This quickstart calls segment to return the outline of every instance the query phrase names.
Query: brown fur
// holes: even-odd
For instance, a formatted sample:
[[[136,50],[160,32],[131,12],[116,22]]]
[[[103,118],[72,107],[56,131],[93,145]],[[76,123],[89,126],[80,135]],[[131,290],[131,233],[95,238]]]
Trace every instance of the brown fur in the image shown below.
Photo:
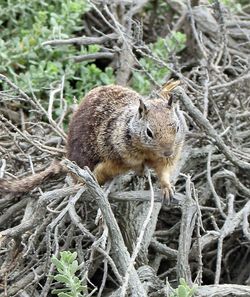
[[[80,167],[87,166],[93,171],[96,176],[98,181],[102,184],[116,176],[131,169],[137,172],[142,170],[145,165],[154,169],[158,175],[166,198],[171,198],[173,195],[169,179],[171,172],[179,158],[183,146],[185,131],[185,122],[179,111],[176,115],[173,107],[169,107],[167,98],[161,97],[146,101],[142,106],[142,118],[154,133],[154,145],[150,146],[141,134],[138,117],[142,98],[139,94],[128,88],[112,85],[114,86],[105,86],[96,88],[89,92],[78,108],[71,121],[68,134],[67,157],[71,160],[76,162]],[[176,125],[179,121],[180,130],[178,134],[176,130]],[[169,153],[170,157],[165,157],[163,153]],[[137,116],[134,124],[130,121]],[[169,98],[168,92],[165,97]]]
[[[65,172],[65,168],[63,167],[59,161],[54,161],[47,169],[41,172],[24,178],[19,180],[11,180],[11,181],[0,179],[0,193],[9,193],[7,192],[15,193],[25,193],[30,191],[36,187],[40,185],[51,178],[54,177],[58,176],[62,174],[62,172]]]
[[[71,161],[75,161],[80,167],[88,166],[94,173],[99,183],[103,184],[115,176],[126,172],[131,169],[141,173],[145,165],[155,169],[161,183],[165,198],[171,198],[173,195],[169,179],[171,172],[179,158],[183,146],[185,131],[185,123],[180,111],[176,111],[173,107],[169,106],[169,93],[178,83],[172,82],[163,88],[163,96],[145,101],[144,101],[139,94],[128,88],[114,85],[98,87],[88,93],[73,116],[69,127],[67,149],[67,156]],[[42,183],[43,181],[66,170],[59,162],[52,165],[45,171],[19,181],[10,182],[6,181],[0,181],[0,191],[15,192],[26,192]],[[179,125],[179,130],[177,133],[177,125]],[[151,138],[148,134],[153,134]]]

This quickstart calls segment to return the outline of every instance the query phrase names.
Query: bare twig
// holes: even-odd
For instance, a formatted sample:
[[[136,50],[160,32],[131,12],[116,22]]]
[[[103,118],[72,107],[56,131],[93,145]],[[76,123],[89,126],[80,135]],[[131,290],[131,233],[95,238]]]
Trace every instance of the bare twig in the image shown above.
[[[89,60],[104,59],[113,59],[114,55],[115,55],[114,53],[106,52],[98,52],[98,53],[82,55],[69,57],[69,59],[71,59],[78,63],[81,62]]]
[[[211,138],[216,144],[228,159],[235,165],[241,168],[246,170],[250,170],[250,164],[238,159],[231,151],[228,147],[216,132],[215,130],[208,120],[204,118],[204,117],[200,111],[194,105],[190,99],[184,91],[180,87],[176,87],[179,89],[180,93],[181,94],[180,99],[183,103],[190,114],[198,124],[202,126],[206,131]]]
[[[71,45],[85,45],[98,44],[102,44],[108,41],[113,39],[117,39],[118,35],[114,33],[113,33],[111,34],[110,34],[98,37],[80,37],[67,39],[57,40],[53,40],[47,41],[42,43],[43,46],[51,45],[52,46]]]
[[[138,238],[134,249],[131,257],[129,261],[129,265],[128,265],[126,273],[124,278],[124,282],[120,293],[122,297],[124,296],[125,297],[127,287],[129,280],[130,275],[133,267],[134,267],[134,263],[137,256],[141,247],[141,245],[143,238],[145,234],[146,229],[149,223],[151,215],[152,215],[154,204],[154,193],[151,178],[149,170],[147,168],[148,181],[149,181],[151,196],[150,204],[147,216],[143,224]]]
[[[129,261],[130,257],[124,243],[120,230],[110,206],[101,189],[87,170],[82,170],[71,162],[66,160],[65,163],[70,170],[79,176],[83,178],[93,199],[95,199],[98,205],[102,212],[104,218],[108,227],[111,239],[112,245],[113,257],[118,269],[124,277],[125,273],[130,262]],[[130,288],[134,296],[144,296],[145,293],[141,283],[135,269],[132,267],[130,276],[129,281]]]

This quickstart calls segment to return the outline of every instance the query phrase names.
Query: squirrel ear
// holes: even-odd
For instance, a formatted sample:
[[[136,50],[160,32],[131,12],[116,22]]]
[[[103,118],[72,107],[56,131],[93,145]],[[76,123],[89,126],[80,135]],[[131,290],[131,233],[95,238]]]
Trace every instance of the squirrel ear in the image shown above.
[[[139,103],[139,108],[138,110],[140,118],[144,117],[147,113],[148,111],[148,109],[143,100],[144,99],[139,98],[140,104]]]
[[[163,87],[160,93],[160,95],[167,99],[169,99],[169,101],[171,100],[171,96],[169,96],[171,94],[168,94],[180,84],[180,81],[179,80],[175,81],[174,82],[172,78],[171,80],[168,81]],[[169,106],[173,105],[172,104],[172,102],[170,102]],[[170,97],[170,99],[168,98]]]
[[[169,96],[169,97],[167,106],[171,108],[172,106],[173,101],[173,97],[170,93]]]

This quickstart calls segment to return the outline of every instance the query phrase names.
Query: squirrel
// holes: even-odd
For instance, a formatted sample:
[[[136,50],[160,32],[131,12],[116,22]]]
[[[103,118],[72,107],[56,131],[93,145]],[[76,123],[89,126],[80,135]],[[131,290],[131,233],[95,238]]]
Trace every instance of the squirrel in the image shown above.
[[[161,94],[152,99],[145,100],[136,92],[129,88],[116,85],[103,86],[92,89],[85,97],[74,114],[70,122],[66,150],[68,159],[75,162],[80,167],[88,166],[95,176],[99,184],[103,184],[116,176],[131,170],[139,173],[143,172],[144,166],[154,169],[159,179],[165,202],[174,200],[174,193],[170,181],[170,176],[180,157],[184,143],[186,127],[185,121],[181,111],[173,105],[171,91],[180,83],[172,80],[163,87]],[[44,181],[49,176],[57,175],[61,171],[66,172],[65,167],[56,162],[43,172],[30,177],[23,180],[11,182],[0,180],[0,192],[26,192],[38,185],[39,181]]]

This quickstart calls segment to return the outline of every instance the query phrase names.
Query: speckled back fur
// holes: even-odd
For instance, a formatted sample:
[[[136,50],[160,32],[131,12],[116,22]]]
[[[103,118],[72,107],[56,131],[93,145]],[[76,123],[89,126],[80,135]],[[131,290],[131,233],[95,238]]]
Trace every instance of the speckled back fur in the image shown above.
[[[74,161],[81,167],[88,166],[94,173],[99,183],[103,184],[114,177],[131,169],[140,172],[147,166],[154,169],[159,178],[165,199],[173,197],[173,193],[170,182],[170,175],[180,156],[184,142],[186,126],[182,113],[171,104],[169,93],[179,82],[170,82],[164,88],[161,96],[146,101],[137,93],[131,89],[115,85],[98,87],[88,93],[73,116],[69,126],[67,148],[67,156],[70,160]],[[29,191],[50,178],[68,172],[65,166],[56,161],[45,171],[23,179],[11,181],[0,179],[0,192],[6,193],[11,192],[16,193]]]
[[[68,133],[67,156],[70,160],[75,161],[80,167],[87,166],[92,170],[100,162],[106,158],[115,158],[118,153],[113,151],[112,134],[117,134],[117,122],[120,122],[125,109],[130,105],[139,105],[139,94],[130,89],[114,85],[112,86],[107,86],[97,87],[88,93],[73,116],[72,120],[70,124]]]
[[[70,160],[74,161],[81,167],[88,166],[92,171],[98,163],[107,160],[116,160],[116,163],[127,164],[133,167],[138,160],[147,159],[147,157],[155,153],[160,154],[171,147],[176,139],[176,121],[181,122],[175,112],[167,106],[168,102],[165,98],[156,98],[145,102],[149,107],[146,120],[149,124],[154,133],[154,143],[145,145],[146,140],[144,140],[139,126],[139,121],[135,117],[138,111],[141,96],[136,92],[128,88],[116,85],[98,87],[89,92],[81,103],[78,109],[74,115],[70,124],[68,135],[67,156]],[[184,134],[179,141],[175,142],[175,145],[182,144],[184,139]],[[180,125],[182,130],[184,125]],[[179,150],[175,150],[176,154]]]

